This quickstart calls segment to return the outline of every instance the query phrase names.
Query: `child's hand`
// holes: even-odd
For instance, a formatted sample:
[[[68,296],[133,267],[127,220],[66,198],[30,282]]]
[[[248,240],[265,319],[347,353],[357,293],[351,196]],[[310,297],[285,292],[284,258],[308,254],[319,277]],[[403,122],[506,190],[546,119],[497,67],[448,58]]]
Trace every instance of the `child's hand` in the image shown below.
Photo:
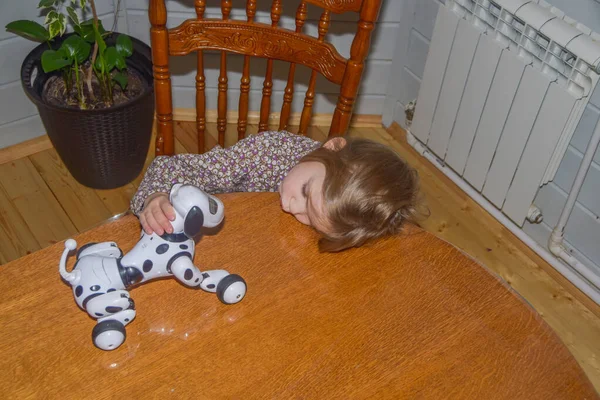
[[[157,193],[150,196],[146,201],[146,205],[139,215],[139,218],[143,229],[148,235],[155,231],[158,235],[162,235],[164,232],[171,233],[174,231],[170,221],[175,220],[175,212],[166,193]]]

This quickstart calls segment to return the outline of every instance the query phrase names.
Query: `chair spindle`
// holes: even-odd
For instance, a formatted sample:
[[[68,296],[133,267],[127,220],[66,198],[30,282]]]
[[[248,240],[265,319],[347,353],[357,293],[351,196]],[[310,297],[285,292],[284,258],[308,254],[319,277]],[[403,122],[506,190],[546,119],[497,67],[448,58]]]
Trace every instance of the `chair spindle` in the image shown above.
[[[217,120],[218,142],[221,147],[224,147],[225,139],[225,133],[227,125],[227,90],[228,86],[227,69],[227,53],[223,51],[221,52],[220,73],[218,82],[218,113]],[[223,20],[225,21],[229,19],[232,6],[231,0],[221,0],[221,5]]]
[[[310,79],[304,102],[304,106],[302,111],[298,134],[305,135],[312,115],[312,110],[314,102],[317,71],[313,69]],[[325,10],[322,14],[319,22],[319,26],[318,30],[319,34],[318,39],[322,43],[329,29],[330,23],[330,10]]]
[[[287,85],[286,85],[280,117],[279,131],[287,129],[291,108],[291,104],[293,100],[294,90],[294,79],[296,67],[296,63],[291,63],[288,75]],[[296,27],[295,32],[300,33],[305,23],[307,15],[307,7],[305,1],[301,1],[296,14]]]
[[[329,133],[329,137],[340,136],[346,133],[349,125],[359,85],[361,81],[365,59],[369,51],[371,36],[380,8],[381,0],[364,0],[359,19],[357,32],[354,38],[351,46],[350,55],[341,85],[340,93],[332,121]]]
[[[269,126],[270,103],[272,92],[273,83],[272,79],[273,69],[273,59],[269,58],[267,61],[267,69],[263,86],[263,94],[261,103],[259,127],[259,132],[268,130]],[[271,11],[272,28],[278,26],[282,11],[282,7],[281,0],[273,0]]]
[[[149,6],[149,17],[151,24],[151,36],[153,68],[153,73],[156,96],[157,136],[155,149],[156,155],[173,155],[174,149],[171,82],[169,68],[169,43],[168,32],[166,27],[167,17],[167,11],[163,0],[151,0]]]
[[[249,104],[250,78],[250,56],[246,55],[244,58],[244,63],[240,89],[238,125],[238,140],[242,140],[245,136],[247,128],[247,124]],[[256,0],[247,0],[246,11],[248,22],[253,23],[256,12]]]
[[[196,86],[196,121],[198,145],[198,153],[200,154],[204,153],[205,149],[206,112],[205,87],[206,87],[205,80],[204,68],[203,51],[198,49],[197,54],[197,63]],[[195,7],[198,20],[203,19],[206,6],[206,0],[195,0]]]

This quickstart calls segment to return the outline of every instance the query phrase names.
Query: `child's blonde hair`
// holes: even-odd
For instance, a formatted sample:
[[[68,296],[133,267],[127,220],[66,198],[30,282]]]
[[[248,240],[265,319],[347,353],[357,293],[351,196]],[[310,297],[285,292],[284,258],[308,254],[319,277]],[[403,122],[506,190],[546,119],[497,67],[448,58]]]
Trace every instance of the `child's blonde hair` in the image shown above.
[[[333,150],[322,147],[304,157],[301,162],[314,161],[322,163],[327,170],[323,185],[323,194],[329,231],[319,240],[319,249],[323,252],[336,252],[352,247],[357,247],[372,239],[399,233],[405,221],[415,221],[419,214],[419,181],[417,172],[412,168],[395,152],[389,147],[369,140],[356,138],[347,138],[345,146]]]

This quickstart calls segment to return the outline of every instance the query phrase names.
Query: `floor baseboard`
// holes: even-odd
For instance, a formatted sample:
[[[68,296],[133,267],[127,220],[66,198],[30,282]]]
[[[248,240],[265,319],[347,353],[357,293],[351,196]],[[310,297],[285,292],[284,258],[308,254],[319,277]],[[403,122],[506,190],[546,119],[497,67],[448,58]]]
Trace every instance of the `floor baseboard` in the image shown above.
[[[53,147],[48,135],[43,135],[14,145],[0,149],[0,164],[7,163],[48,149]],[[352,117],[350,126],[355,128],[360,127],[365,128],[382,127],[382,115],[365,115],[357,114]],[[179,108],[174,110],[172,118],[176,121],[196,121],[196,110],[189,108]],[[314,114],[311,121],[311,125],[316,126],[330,126],[333,114]],[[206,115],[207,123],[217,123],[217,110],[207,110]],[[259,112],[249,112],[247,124],[258,124],[260,116]],[[239,115],[237,111],[228,111],[227,116],[228,123],[236,125]],[[291,113],[288,125],[293,126],[299,125],[301,113]],[[279,121],[280,113],[270,113],[269,120],[269,124],[277,124]]]

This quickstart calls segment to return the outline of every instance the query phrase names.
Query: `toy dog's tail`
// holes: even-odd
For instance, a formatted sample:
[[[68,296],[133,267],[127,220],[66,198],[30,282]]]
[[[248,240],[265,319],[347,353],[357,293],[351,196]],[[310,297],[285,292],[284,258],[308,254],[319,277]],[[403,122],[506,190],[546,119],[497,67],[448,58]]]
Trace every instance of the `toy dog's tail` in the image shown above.
[[[77,246],[77,242],[73,239],[69,239],[65,241],[65,248],[61,257],[59,265],[59,271],[62,278],[69,282],[70,282],[76,278],[75,274],[71,273],[66,270],[66,261],[68,257],[69,252],[75,250]]]

